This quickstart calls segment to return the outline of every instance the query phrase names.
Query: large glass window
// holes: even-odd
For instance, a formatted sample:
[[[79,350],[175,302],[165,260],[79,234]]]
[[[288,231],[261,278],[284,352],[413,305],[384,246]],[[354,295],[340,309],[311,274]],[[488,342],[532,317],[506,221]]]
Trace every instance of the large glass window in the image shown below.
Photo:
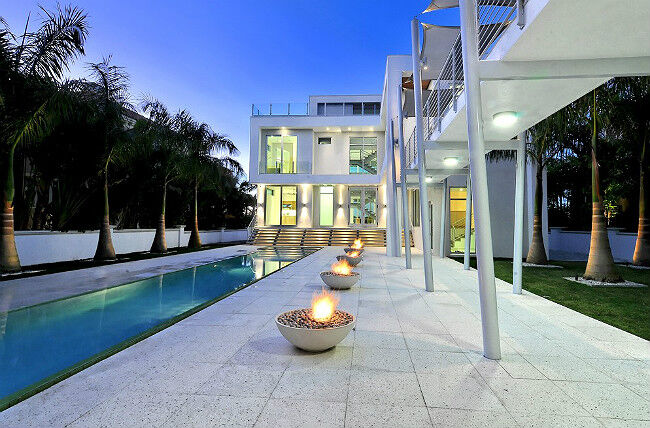
[[[350,188],[350,225],[376,225],[377,221],[377,188]]]
[[[296,173],[297,151],[297,136],[267,136],[266,149],[266,173]]]
[[[296,225],[297,203],[297,186],[267,186],[265,198],[265,222],[267,226],[290,225]]]
[[[350,137],[349,166],[349,174],[377,174],[377,137]]]
[[[475,253],[475,236],[473,208],[471,217],[470,230],[468,231],[465,230],[465,225],[467,189],[464,187],[452,187],[449,189],[450,205],[450,249],[452,253],[464,252],[466,239],[470,239],[470,251]]]
[[[320,186],[319,210],[320,226],[333,226],[334,210],[334,186]]]

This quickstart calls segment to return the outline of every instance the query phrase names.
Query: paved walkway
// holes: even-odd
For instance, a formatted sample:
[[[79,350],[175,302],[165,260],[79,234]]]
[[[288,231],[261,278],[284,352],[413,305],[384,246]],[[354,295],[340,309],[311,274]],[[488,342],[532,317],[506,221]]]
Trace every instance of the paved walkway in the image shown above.
[[[551,427],[649,427],[650,421],[650,343],[532,294],[512,295],[509,284],[497,281],[503,359],[497,362],[481,357],[481,329],[475,271],[462,271],[462,265],[450,260],[433,260],[437,291],[429,294],[423,290],[421,257],[415,260],[416,269],[406,271],[400,259],[387,258],[377,250],[368,250],[358,270],[362,275],[361,285],[340,294],[342,308],[358,315],[356,331],[337,347],[322,354],[307,354],[293,348],[277,331],[273,318],[279,311],[308,306],[312,293],[322,287],[317,273],[329,266],[341,249],[326,248],[234,295],[1,413],[0,427],[49,426],[92,427],[99,426],[253,426],[265,427],[330,426]]]

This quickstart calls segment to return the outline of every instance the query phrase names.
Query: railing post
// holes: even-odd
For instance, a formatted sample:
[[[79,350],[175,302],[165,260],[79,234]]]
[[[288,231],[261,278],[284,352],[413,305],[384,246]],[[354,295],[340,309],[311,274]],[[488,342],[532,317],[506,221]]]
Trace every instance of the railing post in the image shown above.
[[[430,228],[429,230],[426,226],[430,225],[429,202],[427,191],[426,174],[426,164],[424,144],[422,89],[420,66],[419,29],[419,22],[415,17],[411,22],[411,39],[413,76],[414,88],[414,97],[416,124],[416,129],[414,143],[417,149],[418,169],[418,176],[420,195],[420,209],[423,253],[424,275],[426,291],[434,292],[432,257]]]
[[[461,38],[466,100],[466,110],[471,177],[473,181],[473,198],[475,210],[477,264],[483,340],[483,354],[487,359],[501,359],[500,339],[494,270],[491,223],[490,215],[484,140],[479,70],[477,7],[476,0],[459,0],[460,12]]]
[[[440,80],[438,80],[436,84],[436,89],[435,87],[437,98],[437,127],[439,134],[441,131],[441,118],[442,120],[440,108],[441,109]]]
[[[272,115],[272,103],[269,103],[269,115]]]
[[[525,20],[526,22],[525,15],[524,0],[517,0],[517,13],[518,17],[517,20],[517,24],[521,30],[525,25]]]
[[[288,115],[292,114],[290,112],[290,103],[287,103],[287,115]]]
[[[254,114],[254,104],[252,104],[251,107],[251,116],[255,115]]]

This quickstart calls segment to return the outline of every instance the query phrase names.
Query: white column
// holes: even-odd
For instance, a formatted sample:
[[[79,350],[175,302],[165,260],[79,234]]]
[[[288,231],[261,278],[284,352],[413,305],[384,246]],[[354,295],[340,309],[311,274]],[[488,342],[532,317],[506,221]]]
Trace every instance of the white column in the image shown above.
[[[400,182],[402,202],[402,219],[405,244],[404,250],[405,256],[406,269],[412,269],[410,241],[409,239],[410,233],[409,226],[408,203],[408,195],[406,179],[406,157],[404,143],[402,100],[402,88],[400,83],[397,87],[398,113],[398,134],[400,165]]]
[[[468,140],[471,176],[473,181],[473,197],[475,212],[476,249],[483,338],[483,355],[490,359],[500,359],[501,357],[494,272],[493,255],[484,140],[479,69],[476,5],[475,0],[459,0],[460,10],[461,36],[466,102],[466,112],[468,131]]]
[[[440,222],[440,241],[439,254],[440,258],[444,259],[446,255],[445,247],[446,227],[447,198],[448,188],[448,180],[449,179],[445,178],[442,183],[441,209]]]
[[[425,152],[423,144],[424,137],[423,128],[423,113],[422,92],[419,51],[419,22],[415,17],[411,22],[412,52],[412,60],[416,125],[415,141],[417,149],[418,172],[421,222],[425,284],[426,291],[434,292],[431,241],[430,230],[426,227],[430,225],[428,208],[429,208],[426,179],[426,171]]]
[[[464,260],[464,269],[469,271],[470,267],[471,238],[471,222],[472,204],[471,181],[471,175],[468,169],[466,180],[466,205],[465,228],[465,237]]]
[[[390,179],[390,185],[387,189],[387,195],[386,193],[388,216],[390,229],[386,227],[392,237],[388,239],[390,248],[387,255],[393,257],[401,257],[401,246],[399,232],[399,225],[397,205],[396,170],[396,166],[394,152],[394,135],[393,122],[391,118],[386,117],[387,127],[387,143],[386,148],[389,158],[389,175],[387,178],[387,183]]]
[[[514,240],[513,245],[513,293],[518,294],[522,294],[522,265],[523,247],[524,193],[526,146],[526,132],[522,132],[518,137],[518,146],[516,156],[516,173],[515,196]]]

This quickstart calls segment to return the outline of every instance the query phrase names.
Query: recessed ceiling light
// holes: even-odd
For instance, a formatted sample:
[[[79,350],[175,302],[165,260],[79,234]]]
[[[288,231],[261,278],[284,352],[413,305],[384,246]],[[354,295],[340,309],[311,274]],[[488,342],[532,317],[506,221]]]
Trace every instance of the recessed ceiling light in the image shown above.
[[[425,183],[432,183],[433,181],[433,177],[428,177],[430,176],[426,177],[425,181],[427,182]]]
[[[331,129],[328,127],[326,127],[326,130],[328,131]]]
[[[493,122],[495,126],[502,127],[509,127],[513,125],[517,122],[518,117],[517,113],[513,111],[505,111],[497,113],[493,116]]]
[[[347,127],[349,128],[346,130],[351,131],[351,127]]]
[[[449,167],[453,167],[458,165],[458,158],[454,157],[445,157],[443,161],[444,165]]]

